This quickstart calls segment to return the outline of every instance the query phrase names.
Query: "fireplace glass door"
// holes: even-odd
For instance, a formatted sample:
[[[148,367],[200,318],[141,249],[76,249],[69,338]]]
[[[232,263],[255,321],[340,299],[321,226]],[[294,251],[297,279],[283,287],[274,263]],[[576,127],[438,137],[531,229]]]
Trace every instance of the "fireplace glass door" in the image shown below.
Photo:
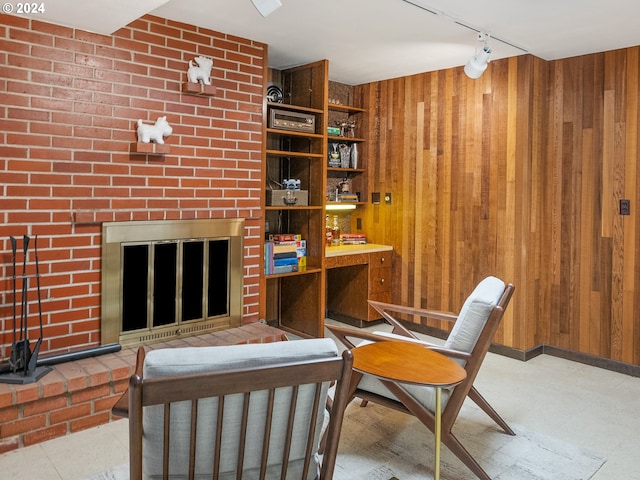
[[[140,244],[122,244],[122,332],[126,332],[170,325],[180,325],[187,322],[204,320],[219,316],[229,316],[229,239],[206,240],[200,239],[151,242]]]

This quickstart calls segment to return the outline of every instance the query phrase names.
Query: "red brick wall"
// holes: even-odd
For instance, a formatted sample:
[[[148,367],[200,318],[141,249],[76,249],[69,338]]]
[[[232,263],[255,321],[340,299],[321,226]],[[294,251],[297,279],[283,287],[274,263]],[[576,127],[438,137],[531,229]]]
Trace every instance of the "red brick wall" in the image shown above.
[[[19,238],[18,251],[22,249],[21,235],[38,236],[44,328],[42,352],[60,352],[72,347],[90,347],[100,343],[100,267],[101,221],[113,221],[241,217],[246,218],[244,322],[257,321],[259,297],[258,281],[260,264],[259,233],[261,169],[261,137],[263,74],[266,52],[264,44],[148,15],[108,36],[0,14],[0,333],[0,361],[9,357],[12,335],[11,235]],[[136,139],[135,125],[138,118],[150,122],[166,114],[174,132],[166,141],[172,150],[166,156],[156,157],[129,153]],[[213,58],[214,97],[193,96],[180,93],[186,78],[187,62],[199,54]],[[31,338],[38,338],[35,288],[29,294]],[[32,249],[28,272],[34,273]]]

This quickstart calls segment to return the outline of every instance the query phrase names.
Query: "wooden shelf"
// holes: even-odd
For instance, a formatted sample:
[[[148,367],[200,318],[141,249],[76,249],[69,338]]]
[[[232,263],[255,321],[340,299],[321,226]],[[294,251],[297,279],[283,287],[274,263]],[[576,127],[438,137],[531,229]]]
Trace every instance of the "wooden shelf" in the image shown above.
[[[366,170],[362,168],[352,168],[332,167],[327,167],[327,171],[329,172],[344,173],[364,173]]]
[[[130,153],[138,154],[157,155],[162,155],[169,154],[171,149],[170,145],[166,144],[146,143],[141,142],[137,142],[130,145]]]
[[[318,273],[322,271],[320,267],[306,267],[305,269],[294,272],[266,275],[265,277],[268,279],[287,277]]]
[[[325,139],[324,135],[320,134],[304,132],[299,131],[285,130],[281,129],[267,128],[266,131],[267,133],[280,135],[292,137],[302,137],[320,139]]]
[[[362,108],[352,106],[348,105],[329,103],[328,105],[328,109],[330,110],[337,111],[341,111],[345,112],[349,114],[361,113],[366,112],[366,110]]]
[[[328,135],[328,141],[333,142],[341,142],[346,143],[344,142],[357,143],[361,143],[366,141],[365,139],[356,137],[349,137],[333,135]]]
[[[322,205],[317,205],[295,206],[288,206],[284,205],[276,206],[267,206],[269,205],[265,206],[265,210],[320,210],[324,208]]]
[[[267,155],[283,157],[311,158],[324,158],[324,155],[321,153],[296,152],[292,151],[274,150],[266,150]]]
[[[308,107],[303,107],[303,106],[280,103],[268,102],[267,105],[272,108],[277,108],[287,110],[319,114],[323,114],[325,112],[321,109],[319,109]]]
[[[326,203],[325,207],[325,211],[338,212],[342,210],[344,211],[354,209],[359,206],[366,205],[366,202],[361,201],[353,202],[338,202],[332,201]]]
[[[304,189],[308,191],[310,206],[263,205],[265,220],[282,232],[301,234],[306,243],[307,267],[301,271],[266,275],[263,268],[261,279],[261,294],[265,300],[260,312],[267,321],[277,321],[279,327],[303,337],[320,337],[324,335],[325,300],[324,235],[328,144],[327,140],[328,114],[327,102],[328,88],[328,60],[320,61],[275,72],[283,87],[283,94],[289,103],[265,102],[266,112],[263,128],[263,158],[265,162],[265,189],[269,189],[269,179],[278,182],[285,178],[300,179]],[[311,132],[270,128],[268,121],[274,109],[315,116],[315,129]],[[342,115],[350,110],[338,107]],[[347,139],[339,139],[343,143],[347,143]],[[350,144],[357,142],[349,139]]]
[[[210,97],[215,96],[216,92],[216,87],[213,85],[206,85],[199,83],[195,83],[187,82],[182,85],[182,92],[187,94],[199,96]]]

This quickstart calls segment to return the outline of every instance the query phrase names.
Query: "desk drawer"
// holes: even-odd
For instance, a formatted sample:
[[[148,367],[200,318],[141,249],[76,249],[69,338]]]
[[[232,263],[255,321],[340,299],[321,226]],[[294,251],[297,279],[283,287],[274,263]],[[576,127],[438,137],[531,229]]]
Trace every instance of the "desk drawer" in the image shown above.
[[[369,263],[369,258],[368,254],[352,254],[348,255],[341,255],[330,257],[325,257],[325,268],[334,268],[350,266],[355,265],[360,265]]]
[[[375,252],[369,254],[369,262],[370,268],[374,269],[381,267],[392,267],[392,257],[393,251],[384,251],[382,252]]]
[[[371,268],[369,271],[369,294],[390,291],[392,286],[390,285],[391,279],[391,267],[377,268]]]

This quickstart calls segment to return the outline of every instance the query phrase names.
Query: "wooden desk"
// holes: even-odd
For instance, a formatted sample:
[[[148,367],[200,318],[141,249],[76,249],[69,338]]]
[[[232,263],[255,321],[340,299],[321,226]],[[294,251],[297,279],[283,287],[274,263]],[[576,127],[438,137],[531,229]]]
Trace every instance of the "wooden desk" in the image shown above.
[[[369,374],[385,380],[436,387],[435,428],[435,455],[434,478],[438,480],[440,476],[440,453],[441,419],[442,410],[441,399],[442,388],[456,385],[466,379],[466,372],[460,365],[442,354],[432,351],[424,346],[407,342],[381,341],[368,344],[352,349],[354,374],[351,381],[352,392],[355,390],[363,374]]]
[[[366,303],[368,299],[389,303],[391,299],[391,282],[393,250],[391,246],[375,244],[365,244],[363,245],[345,245],[326,248],[325,261],[327,284],[326,310],[329,317],[360,327],[364,326],[369,322],[381,318],[379,314]]]

